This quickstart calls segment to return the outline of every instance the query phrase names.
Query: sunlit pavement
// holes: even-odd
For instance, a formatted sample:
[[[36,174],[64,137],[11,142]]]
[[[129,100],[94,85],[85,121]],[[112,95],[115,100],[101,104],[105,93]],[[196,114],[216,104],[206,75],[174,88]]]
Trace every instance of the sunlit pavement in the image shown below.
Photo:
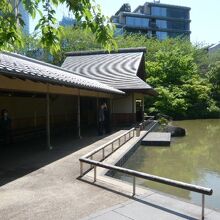
[[[132,220],[130,219],[137,220],[175,220],[179,219],[196,220],[201,219],[201,207],[170,197],[169,196],[155,193],[149,195],[137,197],[128,201],[91,215],[83,219],[84,220],[117,220]],[[220,213],[209,209],[205,209],[205,219],[210,220],[216,220],[220,219]]]

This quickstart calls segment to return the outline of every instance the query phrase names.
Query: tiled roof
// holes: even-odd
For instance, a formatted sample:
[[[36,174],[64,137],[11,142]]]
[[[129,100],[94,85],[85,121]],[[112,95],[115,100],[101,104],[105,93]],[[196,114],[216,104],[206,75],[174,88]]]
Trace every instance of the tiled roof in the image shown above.
[[[84,52],[79,52],[67,53],[67,57],[62,65],[62,67],[71,71],[78,74],[78,75],[88,77],[88,78],[97,80],[110,86],[122,90],[153,90],[152,87],[145,82],[137,76],[142,59],[144,54],[143,48],[138,48],[137,52],[133,49],[125,49],[121,50],[117,53],[106,53],[98,51]]]
[[[65,86],[77,88],[81,88],[85,89],[105,92],[112,93],[123,94],[123,92],[119,90],[94,80],[83,77],[73,73],[65,69],[46,63],[20,55],[14,53],[4,52],[0,52],[0,73],[8,76],[22,78],[41,82],[46,83],[53,83]]]

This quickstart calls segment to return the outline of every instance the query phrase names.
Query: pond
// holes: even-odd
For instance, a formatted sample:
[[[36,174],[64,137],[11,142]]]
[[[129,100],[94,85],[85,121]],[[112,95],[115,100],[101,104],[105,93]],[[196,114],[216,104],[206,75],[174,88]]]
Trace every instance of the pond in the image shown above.
[[[151,147],[147,146],[140,146],[133,154],[123,166],[127,168],[155,175],[185,182],[211,188],[213,189],[213,196],[206,196],[205,201],[206,207],[212,208],[220,210],[220,119],[215,119],[209,120],[196,120],[176,121],[171,124],[182,127],[187,130],[187,135],[184,137],[176,138],[172,138],[171,147],[163,147],[155,146]],[[144,186],[187,199],[196,204],[201,205],[201,194],[188,191],[169,186],[140,179],[136,180],[139,185]],[[132,181],[131,177],[116,173],[115,177],[128,181]]]

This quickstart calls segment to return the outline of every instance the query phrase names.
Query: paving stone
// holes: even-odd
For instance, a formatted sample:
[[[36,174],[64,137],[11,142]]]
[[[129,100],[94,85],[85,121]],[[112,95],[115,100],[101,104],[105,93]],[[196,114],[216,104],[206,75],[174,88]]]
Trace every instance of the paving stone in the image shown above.
[[[131,218],[129,218],[113,211],[111,211],[109,212],[104,214],[93,218],[89,218],[89,219],[94,220],[131,220]],[[84,220],[86,220],[85,218]]]
[[[167,220],[182,219],[182,217],[177,215],[175,212],[169,212],[162,210],[164,209],[159,209],[156,207],[151,206],[140,202],[134,202],[134,203],[127,205],[121,208],[119,208],[113,211],[128,217],[132,219],[139,220],[154,220],[158,219],[162,220]],[[186,219],[191,219],[189,218],[188,218]]]

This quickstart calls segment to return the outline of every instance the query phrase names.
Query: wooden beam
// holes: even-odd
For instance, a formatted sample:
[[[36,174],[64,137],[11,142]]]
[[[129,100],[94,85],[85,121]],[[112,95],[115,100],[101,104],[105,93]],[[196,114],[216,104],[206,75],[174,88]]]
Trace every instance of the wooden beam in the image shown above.
[[[67,87],[63,86],[47,84],[46,83],[36,82],[28,80],[23,80],[16,78],[11,78],[1,75],[0,76],[0,83],[1,81],[0,88],[2,90],[17,91],[17,92],[21,91],[25,92],[38,93],[42,93],[46,94],[49,87],[50,91],[50,94],[75,95],[76,97],[78,94],[78,88]],[[92,91],[84,89],[80,89],[80,96],[97,97],[97,93],[100,97],[105,97],[107,98],[111,96],[110,94],[102,92],[96,91]]]

